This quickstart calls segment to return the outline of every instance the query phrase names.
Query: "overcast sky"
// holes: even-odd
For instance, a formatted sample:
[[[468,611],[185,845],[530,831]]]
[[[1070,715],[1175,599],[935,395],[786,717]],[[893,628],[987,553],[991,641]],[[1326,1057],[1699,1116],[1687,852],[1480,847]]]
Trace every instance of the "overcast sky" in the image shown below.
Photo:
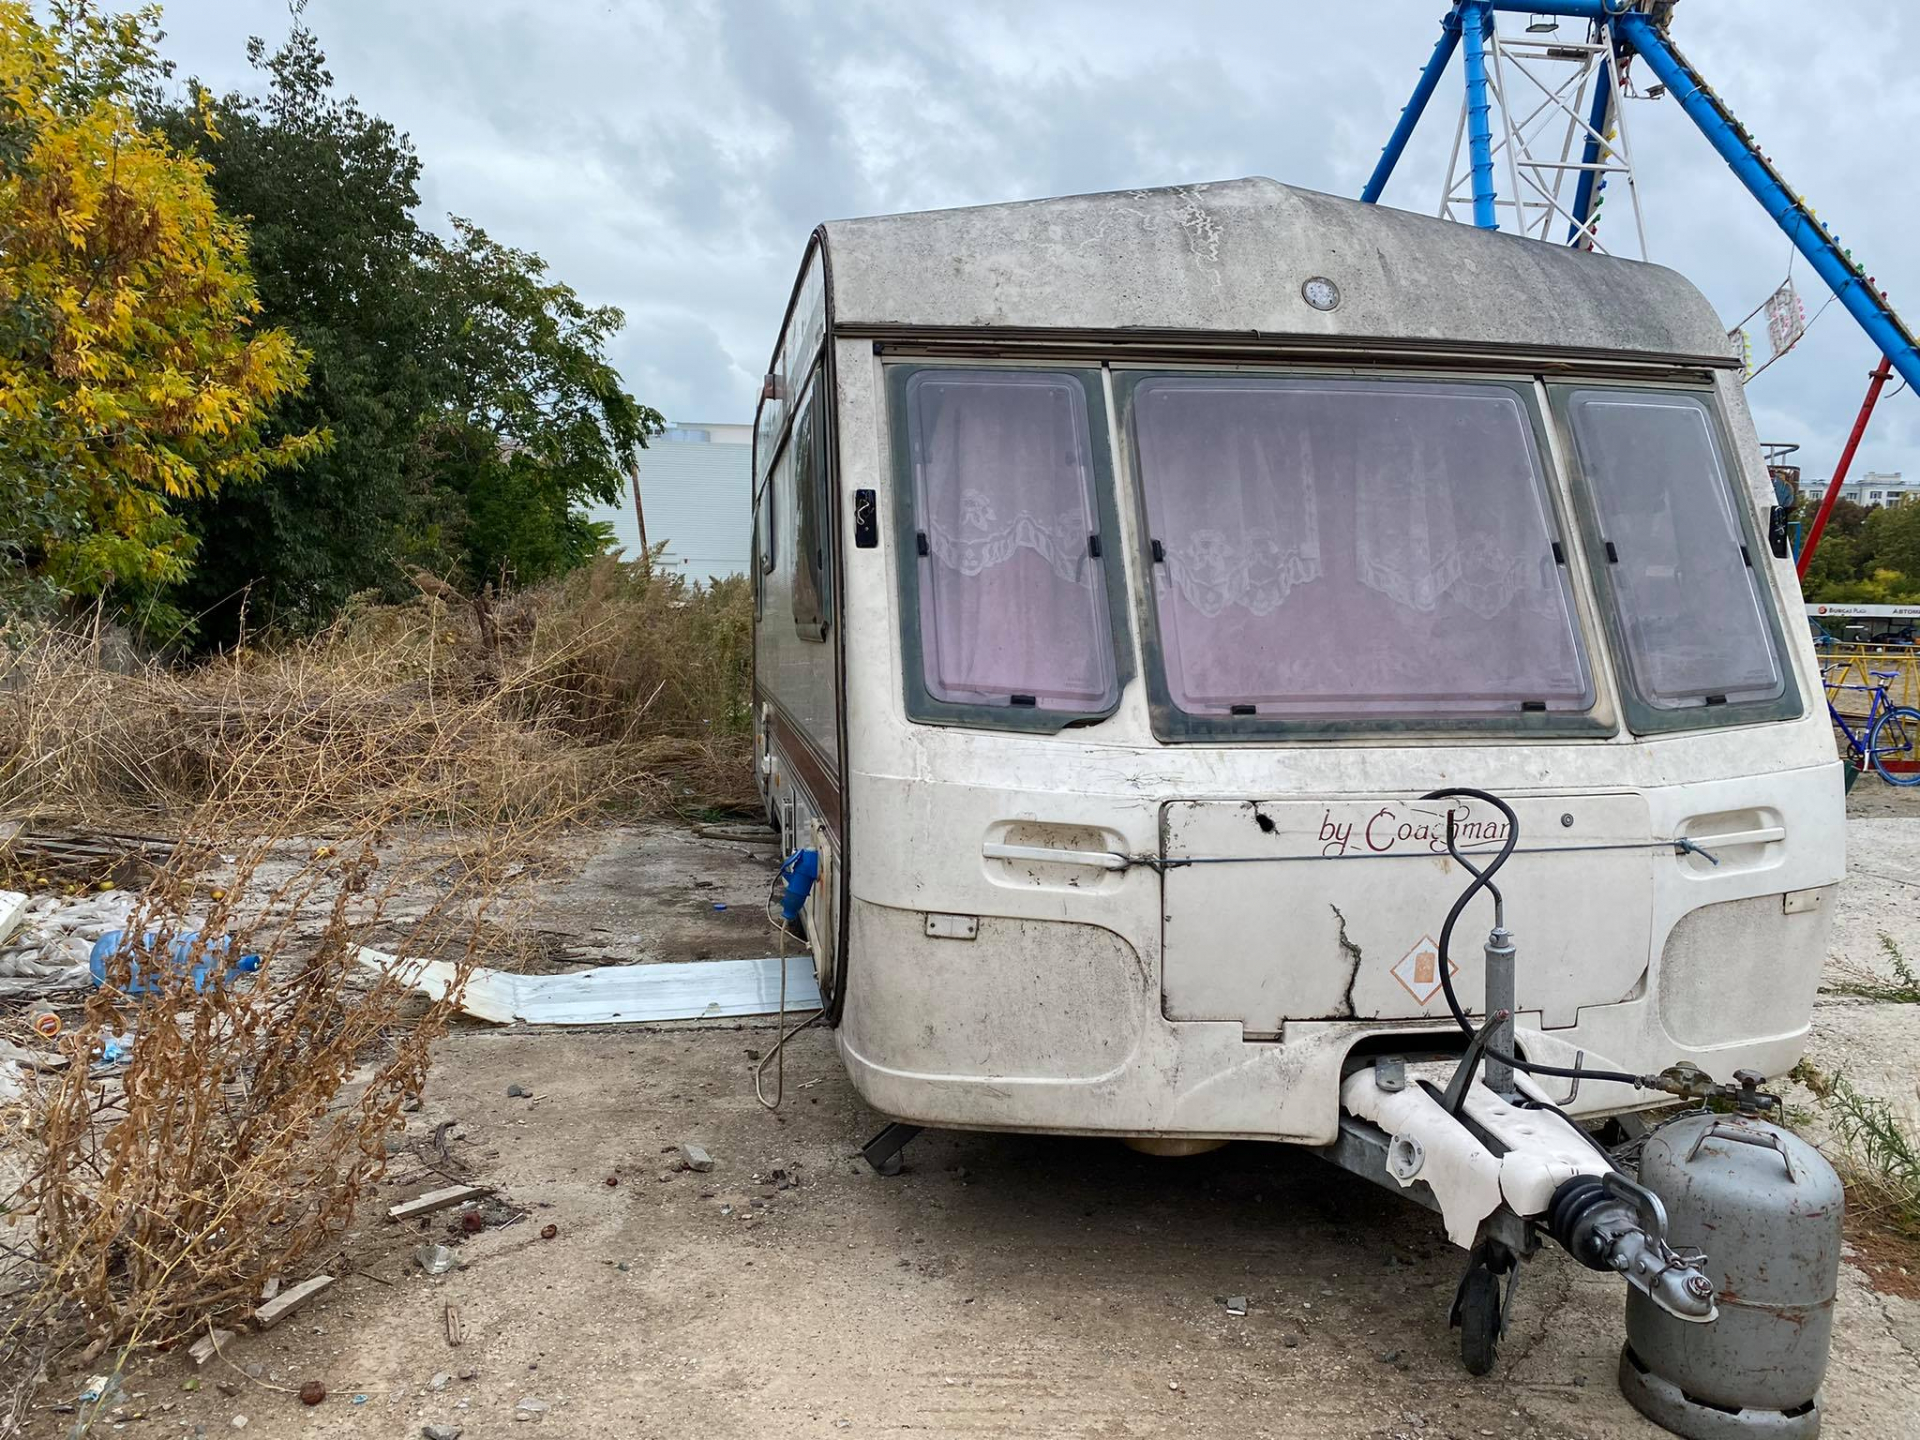
[[[747,420],[807,234],[820,219],[1261,174],[1342,195],[1357,194],[1438,31],[1442,0],[1341,0],[1341,4],[1061,0],[997,3],[561,0],[311,0],[308,13],[341,88],[412,135],[424,164],[423,219],[442,229],[448,212],[472,218],[502,240],[537,251],[590,302],[618,304],[629,322],[613,353],[632,391],[676,421]],[[1900,0],[1821,5],[1819,24],[1786,24],[1784,1],[1681,0],[1672,34],[1799,190],[1920,325],[1920,203],[1909,146],[1920,133],[1920,8]],[[1731,324],[1762,301],[1788,272],[1789,245],[1669,98],[1627,108],[1651,256],[1689,275]],[[1799,440],[1808,477],[1829,474],[1878,354],[1837,303],[1794,352],[1752,383],[1749,394],[1763,439]],[[245,37],[286,33],[285,0],[169,0],[167,53],[217,90],[250,86]],[[1460,104],[1457,61],[1386,193],[1387,203],[1432,213]],[[1880,409],[1855,468],[1920,472],[1920,401],[1904,390]],[[1793,268],[1810,316],[1827,296],[1803,260]],[[1628,221],[1625,199],[1609,191],[1608,227]],[[1767,354],[1763,316],[1751,326],[1758,360]]]

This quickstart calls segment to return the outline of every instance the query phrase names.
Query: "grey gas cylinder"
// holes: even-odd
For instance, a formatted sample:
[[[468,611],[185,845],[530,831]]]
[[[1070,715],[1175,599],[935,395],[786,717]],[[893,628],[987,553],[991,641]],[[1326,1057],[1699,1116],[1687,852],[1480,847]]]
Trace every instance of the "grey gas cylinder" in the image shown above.
[[[1837,1173],[1811,1144],[1754,1116],[1699,1113],[1680,1118],[1653,1132],[1644,1145],[1639,1181],[1660,1196],[1667,1210],[1670,1242],[1678,1251],[1705,1251],[1705,1268],[1717,1291],[1718,1318],[1706,1324],[1688,1324],[1658,1309],[1637,1290],[1629,1291],[1619,1380],[1624,1395],[1641,1413],[1671,1431],[1699,1440],[1771,1435],[1806,1440],[1820,1431],[1819,1390],[1828,1362],[1842,1243],[1844,1193]]]

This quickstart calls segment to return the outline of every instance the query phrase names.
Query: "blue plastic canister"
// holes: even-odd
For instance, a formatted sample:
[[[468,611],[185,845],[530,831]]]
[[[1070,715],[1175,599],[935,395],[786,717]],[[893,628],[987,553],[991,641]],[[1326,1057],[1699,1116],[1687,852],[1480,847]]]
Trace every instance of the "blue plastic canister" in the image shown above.
[[[216,984],[228,984],[236,975],[258,971],[261,963],[259,955],[243,954],[216,974],[216,969],[231,948],[231,936],[209,940],[197,960],[192,956],[199,932],[187,932],[174,938],[165,974],[147,974],[137,959],[132,961],[127,994],[155,993],[188,977],[196,993],[204,991],[211,974]],[[126,941],[126,931],[116,930],[104,933],[91,949],[89,966],[94,985],[104,984],[107,964]],[[149,954],[159,943],[159,933],[148,930],[142,941]]]

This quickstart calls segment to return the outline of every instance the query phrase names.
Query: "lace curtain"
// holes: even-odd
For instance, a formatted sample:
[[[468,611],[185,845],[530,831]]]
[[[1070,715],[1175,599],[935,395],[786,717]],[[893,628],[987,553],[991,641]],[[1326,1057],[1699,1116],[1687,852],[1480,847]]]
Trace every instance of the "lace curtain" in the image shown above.
[[[1182,707],[1202,711],[1252,704],[1279,713],[1509,710],[1531,700],[1565,708],[1588,704],[1589,683],[1563,579],[1552,559],[1553,529],[1524,411],[1511,392],[1495,386],[1168,376],[1142,382],[1135,395],[1135,431],[1152,532],[1166,553],[1155,582],[1170,687]]]
[[[925,682],[935,699],[1004,705],[1021,695],[1046,708],[1085,711],[1105,708],[1114,688],[1112,650],[1098,561],[1089,554],[1089,538],[1096,529],[1084,392],[1072,376],[1010,372],[924,371],[908,388],[909,438],[915,466],[916,522],[928,550],[920,563],[921,629]]]

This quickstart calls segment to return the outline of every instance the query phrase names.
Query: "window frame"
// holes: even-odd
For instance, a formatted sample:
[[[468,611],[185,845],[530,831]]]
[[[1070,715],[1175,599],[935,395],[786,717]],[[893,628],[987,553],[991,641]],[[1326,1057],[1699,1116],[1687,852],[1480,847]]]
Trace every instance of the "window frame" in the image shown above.
[[[1624,718],[1631,734],[1646,735],[1725,728],[1799,719],[1805,712],[1794,653],[1781,622],[1781,604],[1764,568],[1776,562],[1755,522],[1745,491],[1745,471],[1731,438],[1715,387],[1695,384],[1556,378],[1547,383],[1549,401],[1563,444],[1568,481],[1599,619],[1605,631]],[[1740,536],[1750,558],[1762,617],[1781,671],[1782,692],[1773,698],[1681,707],[1658,707],[1645,697],[1638,686],[1622,614],[1606,554],[1606,539],[1592,479],[1582,459],[1572,411],[1573,394],[1588,391],[1689,396],[1702,404]]]
[[[1595,641],[1574,558],[1576,527],[1565,500],[1555,453],[1533,376],[1434,370],[1371,370],[1265,366],[1114,366],[1111,375],[1138,533],[1134,559],[1144,579],[1133,600],[1142,646],[1152,732],[1161,743],[1270,742],[1274,740],[1330,740],[1384,736],[1585,739],[1607,738],[1619,732],[1610,710],[1606,652]],[[1358,716],[1351,718],[1195,714],[1178,707],[1169,685],[1159,616],[1146,481],[1139,462],[1135,399],[1139,386],[1152,379],[1189,376],[1258,377],[1292,380],[1358,380],[1405,383],[1473,384],[1506,391],[1519,400],[1529,431],[1540,482],[1561,549],[1570,618],[1592,695],[1585,709],[1503,714],[1415,714]]]
[[[930,362],[913,359],[884,365],[896,578],[905,712],[912,723],[1046,734],[1097,725],[1116,714],[1135,673],[1131,637],[1127,630],[1128,587],[1102,370],[1081,365],[1032,362],[998,365],[974,361]],[[997,371],[1054,376],[1079,384],[1087,423],[1087,448],[1095,514],[1101,539],[1100,564],[1114,682],[1112,702],[1100,710],[1078,711],[938,699],[927,687],[921,621],[917,499],[911,444],[908,386],[916,374]]]
[[[792,450],[789,467],[794,495],[793,570],[789,586],[789,610],[799,639],[811,643],[827,643],[833,627],[834,601],[832,582],[835,540],[834,511],[826,435],[825,366],[816,364],[801,388],[782,450]],[[800,608],[802,574],[811,582],[817,614],[803,618]],[[777,454],[770,475],[770,485],[777,480],[781,456]],[[811,550],[806,541],[811,538],[818,542]],[[808,535],[810,510],[813,536]]]

